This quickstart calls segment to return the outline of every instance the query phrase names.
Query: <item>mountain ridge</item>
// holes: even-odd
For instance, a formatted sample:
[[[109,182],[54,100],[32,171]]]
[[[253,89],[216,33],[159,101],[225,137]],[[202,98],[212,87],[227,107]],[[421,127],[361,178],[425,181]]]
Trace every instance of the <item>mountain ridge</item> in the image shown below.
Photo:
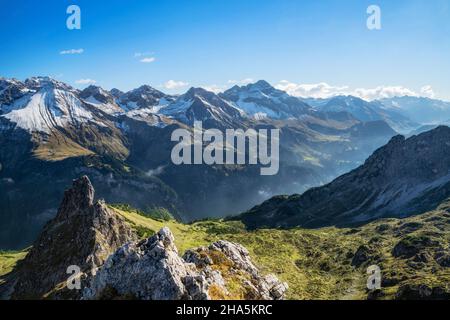
[[[341,176],[324,186],[311,189],[301,195],[285,196],[279,196],[267,201],[238,217],[250,228],[271,227],[290,227],[299,226],[316,228],[330,225],[347,226],[386,217],[396,217],[399,211],[403,216],[418,214],[431,209],[450,195],[450,160],[448,156],[450,149],[450,127],[442,126],[431,131],[407,139],[402,136],[396,136],[386,145],[377,150],[367,159],[363,165]]]
[[[378,147],[384,144],[396,133],[384,121],[362,122],[347,112],[319,112],[263,81],[238,89],[239,93],[254,98],[253,106],[280,111],[277,117],[252,117],[233,102],[225,99],[220,95],[195,87],[182,96],[168,96],[149,86],[142,86],[128,95],[118,90],[108,91],[96,86],[80,90],[48,77],[35,77],[22,82],[17,80],[1,80],[0,85],[0,164],[0,187],[6,190],[0,197],[0,225],[7,230],[0,235],[0,245],[16,248],[18,235],[22,234],[20,245],[29,242],[46,220],[54,216],[61,191],[79,174],[89,174],[100,196],[110,202],[115,201],[128,203],[144,211],[151,211],[162,206],[184,221],[190,221],[212,216],[219,217],[240,213],[277,194],[302,192],[313,186],[321,185],[357,166]],[[261,178],[258,166],[176,166],[171,161],[171,151],[175,143],[171,141],[171,133],[180,127],[192,131],[192,125],[195,120],[204,120],[204,128],[280,129],[280,171],[276,177]],[[38,103],[31,103],[33,117],[19,117],[18,124],[9,120],[12,111],[23,113],[35,95]],[[34,185],[40,185],[40,193],[30,192]],[[37,123],[45,130],[33,130]],[[26,205],[39,199],[36,206]],[[184,107],[170,109],[178,103]],[[54,180],[54,185],[47,184],[48,179]],[[23,123],[24,119],[34,120]]]

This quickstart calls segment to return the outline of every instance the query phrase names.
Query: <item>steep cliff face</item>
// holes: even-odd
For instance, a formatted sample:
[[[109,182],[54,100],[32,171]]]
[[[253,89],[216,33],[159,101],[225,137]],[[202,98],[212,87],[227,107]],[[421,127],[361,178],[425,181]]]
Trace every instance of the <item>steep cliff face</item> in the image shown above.
[[[82,273],[80,274],[81,284],[85,284],[95,272],[98,267],[102,265],[109,255],[128,242],[136,239],[135,234],[121,217],[110,211],[102,201],[94,202],[94,190],[88,178],[85,176],[73,182],[72,188],[66,191],[56,217],[47,224],[42,233],[26,257],[18,266],[15,272],[15,283],[11,297],[15,299],[31,299],[52,298],[56,299],[71,298],[75,299],[81,296],[80,290],[67,290],[66,282],[70,275],[66,272],[69,266],[78,266]]]

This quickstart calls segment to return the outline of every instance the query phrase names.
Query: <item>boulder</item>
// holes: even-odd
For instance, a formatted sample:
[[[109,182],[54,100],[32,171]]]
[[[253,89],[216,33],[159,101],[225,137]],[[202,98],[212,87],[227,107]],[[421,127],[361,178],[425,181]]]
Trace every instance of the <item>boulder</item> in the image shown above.
[[[208,298],[207,288],[205,278],[196,272],[195,265],[187,263],[178,255],[178,251],[174,243],[174,237],[168,228],[163,228],[155,235],[146,240],[125,245],[110,256],[104,265],[92,280],[90,287],[83,292],[83,299],[125,299],[129,298],[143,300],[203,300]]]

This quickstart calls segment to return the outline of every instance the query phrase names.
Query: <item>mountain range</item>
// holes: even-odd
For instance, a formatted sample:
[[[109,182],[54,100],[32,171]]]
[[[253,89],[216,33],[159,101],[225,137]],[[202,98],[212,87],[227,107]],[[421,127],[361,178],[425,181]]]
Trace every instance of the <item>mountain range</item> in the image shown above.
[[[96,86],[90,86],[83,90],[76,89],[62,82],[46,77],[35,77],[23,81],[1,78],[0,83],[0,238],[0,247],[15,248],[30,244],[47,220],[54,218],[62,191],[73,179],[85,174],[90,177],[99,197],[111,203],[126,203],[148,212],[162,208],[168,209],[179,220],[186,221],[237,214],[275,195],[301,193],[312,187],[322,185],[362,164],[365,159],[399,132],[416,130],[429,123],[419,122],[401,107],[393,107],[394,100],[368,102],[354,97],[336,97],[328,100],[300,99],[276,89],[265,81],[233,88],[218,94],[199,88],[192,88],[182,95],[168,95],[147,85],[124,93],[116,88],[109,91]],[[176,128],[192,129],[193,121],[202,121],[204,129],[213,128],[225,129],[272,128],[280,129],[280,170],[278,175],[271,177],[260,177],[258,166],[237,165],[233,166],[175,166],[170,160],[170,153],[174,144],[169,137]],[[446,103],[436,100],[426,102],[441,106],[442,113],[447,112]],[[421,98],[408,97],[410,101]]]

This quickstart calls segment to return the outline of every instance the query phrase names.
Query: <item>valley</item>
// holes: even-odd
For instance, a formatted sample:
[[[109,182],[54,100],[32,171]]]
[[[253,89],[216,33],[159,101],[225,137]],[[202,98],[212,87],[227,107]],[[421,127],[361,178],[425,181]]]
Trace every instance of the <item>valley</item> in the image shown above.
[[[125,93],[116,89],[109,91],[93,85],[81,91],[49,77],[35,77],[23,81],[1,78],[0,83],[0,161],[1,165],[0,180],[0,224],[0,249],[18,249],[30,244],[47,221],[55,215],[58,202],[65,187],[74,179],[83,174],[89,174],[100,197],[111,203],[126,203],[145,211],[160,207],[166,208],[184,222],[210,217],[220,218],[240,213],[275,195],[303,192],[312,187],[321,185],[357,166],[378,147],[386,143],[396,132],[384,121],[363,122],[347,112],[318,111],[300,100],[274,88],[264,81],[240,87],[235,87],[218,95],[200,88],[192,88],[180,96],[167,95],[149,86],[143,86]],[[218,129],[224,132],[228,129],[241,130],[278,130],[280,142],[278,174],[270,176],[260,176],[265,165],[227,164],[177,165],[171,159],[171,152],[176,144],[170,137],[176,129],[192,132],[195,120],[201,120],[205,130]],[[255,107],[267,110],[266,115],[254,114]],[[30,192],[36,185],[40,186],[38,192]]]
[[[19,301],[39,301],[35,311],[54,301],[84,304],[79,315],[93,314],[86,307],[99,305],[102,316],[109,312],[127,317],[141,306],[149,314],[210,318],[232,315],[278,317],[311,308],[315,314],[348,305],[353,309],[343,315],[364,315],[342,301],[380,301],[396,307],[405,304],[391,301],[450,300],[450,77],[450,45],[450,9],[445,0],[381,1],[370,5],[353,1],[277,1],[273,0],[157,1],[85,1],[68,6],[60,1],[17,1],[2,1],[1,37],[0,64],[0,300],[17,314]],[[120,299],[133,306],[121,306]]]
[[[214,220],[201,221],[191,224],[182,224],[174,220],[166,221],[152,219],[133,209],[123,210],[112,207],[115,212],[124,218],[131,227],[137,231],[141,238],[148,237],[166,225],[173,233],[180,255],[190,248],[207,245],[218,240],[227,240],[244,245],[249,251],[252,258],[264,273],[272,273],[289,284],[286,299],[325,299],[396,299],[419,298],[437,299],[450,297],[450,289],[448,285],[450,280],[449,263],[450,227],[450,203],[446,201],[436,209],[416,217],[404,219],[385,219],[356,228],[325,228],[314,230],[296,228],[288,230],[264,229],[252,231],[247,231],[241,222]],[[382,273],[382,290],[371,296],[366,288],[366,267],[374,264],[380,266]],[[15,262],[24,258],[25,252],[0,254],[0,275],[7,273]],[[427,291],[430,296],[424,296]]]
[[[218,95],[200,88],[193,88],[183,95],[170,97],[146,85],[128,93],[91,86],[82,92],[49,78],[33,78],[25,81],[2,80],[0,154],[0,210],[0,247],[7,250],[0,252],[0,286],[9,286],[13,278],[35,273],[48,292],[29,286],[28,280],[23,280],[24,288],[17,288],[17,296],[81,298],[79,294],[62,291],[58,282],[48,282],[41,272],[64,278],[64,271],[51,262],[44,271],[33,270],[48,254],[73,258],[70,248],[61,248],[44,232],[52,232],[54,222],[61,231],[57,236],[77,238],[84,232],[66,224],[71,218],[96,232],[105,251],[90,253],[98,258],[94,265],[86,268],[99,268],[110,254],[121,255],[120,246],[131,240],[154,241],[159,237],[173,237],[173,243],[165,249],[173,259],[192,259],[192,248],[206,248],[210,245],[242,246],[263,275],[272,275],[277,278],[266,278],[253,274],[260,287],[267,280],[277,289],[269,294],[247,287],[244,280],[215,258],[227,285],[214,286],[202,294],[214,299],[246,299],[258,296],[292,299],[440,299],[449,297],[448,279],[450,223],[449,155],[450,128],[443,126],[407,138],[398,135],[389,124],[403,118],[401,126],[420,130],[419,125],[383,108],[379,102],[369,103],[353,97],[337,97],[326,102],[309,100],[310,105],[274,88],[264,81],[228,90]],[[277,130],[280,144],[278,175],[260,176],[262,165],[250,163],[178,165],[170,158],[179,141],[172,140],[173,131],[196,137],[195,124],[201,118],[204,131],[237,129],[241,132]],[[67,199],[57,210],[68,184],[82,175],[86,190],[70,191],[88,198],[89,206],[85,208]],[[374,292],[366,290],[367,268],[376,264],[382,271],[382,289]],[[112,225],[96,225],[89,217],[92,213],[103,215]],[[43,229],[43,244],[28,248]],[[177,268],[191,272],[183,260],[179,260]],[[136,244],[134,250],[150,255],[142,245]],[[80,250],[88,254],[92,250],[81,243]],[[79,210],[89,216],[69,216]],[[109,229],[117,233],[117,239],[107,234]],[[235,149],[230,154],[239,156],[239,150]],[[118,286],[129,288],[119,280]],[[152,292],[152,298],[162,293]]]
[[[80,258],[73,251],[97,256],[95,264],[87,269],[101,267],[108,255],[117,250],[116,255],[122,255],[121,246],[129,241],[142,240],[138,244],[169,233],[173,242],[164,250],[174,250],[167,254],[191,260],[193,252],[206,252],[218,244],[228,243],[241,245],[263,275],[272,275],[287,285],[277,285],[277,297],[296,300],[434,299],[449,299],[450,196],[447,190],[447,137],[450,133],[449,127],[439,127],[431,131],[408,139],[398,136],[376,151],[363,165],[322,187],[314,188],[301,195],[275,197],[249,211],[237,216],[224,219],[204,219],[185,224],[175,213],[163,208],[145,211],[126,204],[107,204],[102,201],[94,203],[94,188],[86,176],[75,181],[72,189],[66,191],[56,218],[46,225],[44,233],[31,249],[15,252],[1,252],[0,257],[0,292],[8,292],[8,287],[16,277],[33,277],[23,282],[26,286],[17,297],[33,292],[33,298],[79,298],[80,294],[66,293],[59,284],[60,280],[49,284],[47,273],[64,278],[65,274],[58,263]],[[249,299],[256,297],[240,278],[235,279],[236,271],[231,272],[229,263],[217,258],[213,268],[221,271],[228,284],[220,290],[213,286],[206,293],[210,299]],[[414,197],[388,197],[386,206],[379,200],[369,198],[378,206],[374,212],[369,205],[354,204],[357,210],[344,203],[365,195],[363,191],[381,189],[385,193],[395,194],[397,184],[391,183],[393,176],[395,181],[402,181],[403,191],[410,181],[415,183]],[[367,289],[367,268],[374,265],[381,269],[381,290],[372,291]],[[100,239],[100,251],[91,253],[91,245],[81,240],[89,230],[95,230],[96,239]],[[326,201],[298,200],[323,191],[330,198]],[[309,201],[316,206],[329,204],[329,208],[316,214],[307,213]],[[111,277],[125,290],[134,290],[112,273]],[[75,242],[80,248],[76,250],[62,239],[80,239]],[[107,215],[99,226],[95,215]],[[30,285],[35,277],[46,285]],[[44,269],[35,269],[43,263],[42,259],[46,260]],[[420,178],[426,185],[418,190]],[[354,214],[367,218],[354,220]],[[345,196],[347,192],[358,197]],[[152,297],[158,297],[160,293],[155,292]],[[332,191],[336,183],[338,191]],[[383,211],[384,206],[392,211]],[[409,156],[412,151],[416,158]]]
[[[402,293],[411,291],[411,294],[418,294],[415,290],[422,285],[431,289],[442,288],[444,297],[450,297],[450,274],[448,262],[450,255],[450,203],[446,200],[442,205],[431,211],[417,217],[404,219],[385,219],[356,228],[325,228],[314,230],[296,228],[288,230],[264,229],[249,232],[240,221],[202,221],[189,225],[185,225],[174,222],[161,222],[137,215],[131,211],[117,211],[134,226],[155,230],[167,225],[173,231],[180,253],[190,248],[203,245],[222,239],[243,244],[250,252],[252,257],[264,272],[274,274],[288,283],[287,299],[301,300],[334,299],[366,299],[370,296],[366,286],[367,279],[366,268],[374,264],[379,265],[382,271],[382,290],[378,294],[381,299],[408,298]],[[403,252],[404,243],[407,251]]]

